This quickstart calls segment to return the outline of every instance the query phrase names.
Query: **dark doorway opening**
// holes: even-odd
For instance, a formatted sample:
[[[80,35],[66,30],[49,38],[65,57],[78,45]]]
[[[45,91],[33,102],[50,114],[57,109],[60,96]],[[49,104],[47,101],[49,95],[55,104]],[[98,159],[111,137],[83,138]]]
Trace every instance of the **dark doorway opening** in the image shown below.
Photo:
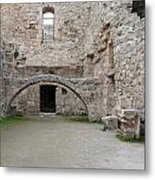
[[[43,85],[41,86],[40,87],[40,111],[43,112],[48,112],[55,113],[56,111],[56,86],[50,85]]]

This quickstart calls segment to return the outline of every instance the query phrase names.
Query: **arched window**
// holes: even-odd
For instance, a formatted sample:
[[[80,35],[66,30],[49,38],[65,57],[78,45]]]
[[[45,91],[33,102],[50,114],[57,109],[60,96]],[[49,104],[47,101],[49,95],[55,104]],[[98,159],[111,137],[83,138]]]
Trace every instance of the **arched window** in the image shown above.
[[[49,41],[53,40],[54,30],[54,9],[51,7],[45,7],[43,10],[43,41]]]

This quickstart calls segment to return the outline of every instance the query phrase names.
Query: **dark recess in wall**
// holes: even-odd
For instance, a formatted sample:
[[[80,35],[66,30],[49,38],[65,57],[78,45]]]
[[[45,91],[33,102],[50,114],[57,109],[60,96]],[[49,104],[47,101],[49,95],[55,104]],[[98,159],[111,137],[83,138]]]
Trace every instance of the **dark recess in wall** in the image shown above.
[[[146,17],[145,16],[145,0],[136,0],[138,1],[133,1],[132,6],[132,13],[137,12],[137,15],[141,17],[140,18]]]

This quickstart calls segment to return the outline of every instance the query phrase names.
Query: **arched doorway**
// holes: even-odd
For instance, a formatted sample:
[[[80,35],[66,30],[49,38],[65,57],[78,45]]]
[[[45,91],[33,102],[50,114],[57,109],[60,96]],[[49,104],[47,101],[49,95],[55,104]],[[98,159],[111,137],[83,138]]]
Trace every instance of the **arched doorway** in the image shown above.
[[[56,112],[56,101],[55,103],[56,91],[57,87],[58,87],[62,89],[62,93],[68,92],[72,92],[81,102],[83,105],[85,110],[85,114],[88,114],[88,110],[87,106],[85,102],[79,93],[74,87],[74,83],[72,84],[70,80],[66,78],[62,78],[54,75],[40,75],[42,76],[37,76],[29,78],[21,87],[17,89],[13,95],[11,97],[7,105],[7,113],[10,113],[11,111],[11,105],[14,100],[25,90],[34,85],[39,85],[40,89],[40,112],[49,112],[53,113]]]

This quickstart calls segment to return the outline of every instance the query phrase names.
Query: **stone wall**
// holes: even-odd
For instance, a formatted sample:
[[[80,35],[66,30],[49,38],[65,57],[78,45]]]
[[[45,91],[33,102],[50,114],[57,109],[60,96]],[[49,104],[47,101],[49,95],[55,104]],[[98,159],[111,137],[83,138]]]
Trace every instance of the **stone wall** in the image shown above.
[[[5,61],[6,63],[5,59],[6,53],[5,55],[6,46],[1,36],[1,29],[0,32],[0,117],[5,115],[6,103],[7,95],[7,91],[6,87],[7,81],[5,77]],[[1,24],[1,18],[0,19],[0,26]],[[0,12],[0,17],[1,17],[1,13]],[[0,8],[1,10],[1,6],[0,4]]]
[[[73,87],[76,91],[83,99],[87,104],[90,117],[99,119],[104,116],[115,115],[117,109],[128,108],[137,109],[144,112],[144,42],[145,14],[136,9],[138,7],[131,0],[125,1],[78,2],[66,3],[47,3],[25,4],[1,4],[1,35],[5,42],[5,61],[4,76],[6,80],[6,98],[5,103],[8,104],[10,97],[23,85],[27,78],[42,75],[55,75],[61,77],[69,78],[78,83]],[[42,37],[42,13],[43,7],[53,7],[55,16],[54,21],[54,37],[52,41],[47,43],[43,42]],[[68,101],[71,107],[75,99],[70,96]],[[79,107],[79,101],[76,106]],[[92,80],[92,84],[89,82]]]
[[[115,89],[116,104],[121,106],[123,108],[135,107],[140,109],[144,107],[144,43],[144,37],[145,19],[138,16],[136,12],[132,13],[132,1],[123,1],[117,2],[110,1],[112,2],[100,2],[95,6],[92,11],[91,26],[88,31],[86,40],[91,38],[91,43],[84,45],[86,46],[85,50],[88,52],[90,47],[94,54],[94,61],[97,61],[94,65],[94,71],[96,71],[104,76],[108,77],[108,81],[113,82]],[[95,18],[99,16],[99,19]],[[92,33],[95,36],[91,36]],[[97,15],[93,14],[97,13]]]

